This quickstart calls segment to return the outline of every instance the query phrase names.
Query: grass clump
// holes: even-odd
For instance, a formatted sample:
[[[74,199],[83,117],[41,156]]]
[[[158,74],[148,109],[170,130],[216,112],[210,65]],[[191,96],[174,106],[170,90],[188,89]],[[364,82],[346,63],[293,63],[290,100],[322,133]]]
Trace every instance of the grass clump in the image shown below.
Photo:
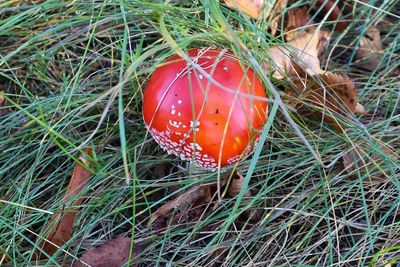
[[[174,53],[172,43],[183,49],[206,46],[227,47],[255,69],[263,60],[269,47],[283,42],[280,37],[271,37],[266,30],[268,22],[266,18],[256,21],[213,1],[38,1],[7,1],[0,3],[0,90],[6,99],[0,110],[0,263],[16,266],[31,266],[34,249],[46,233],[51,214],[59,209],[62,197],[80,151],[87,145],[96,149],[96,171],[83,193],[86,199],[81,207],[71,240],[54,256],[39,263],[58,266],[69,264],[89,248],[121,234],[131,236],[136,240],[146,240],[152,244],[136,259],[145,266],[167,265],[172,266],[244,266],[248,265],[271,266],[365,266],[371,263],[380,265],[400,260],[400,211],[399,155],[400,151],[399,12],[399,4],[395,1],[375,1],[373,5],[358,2],[348,30],[334,35],[322,64],[332,71],[347,73],[356,83],[361,101],[369,111],[368,115],[350,121],[346,135],[335,133],[328,125],[314,121],[301,120],[291,112],[305,137],[325,166],[321,165],[280,112],[270,122],[270,129],[258,157],[241,162],[237,170],[251,175],[249,186],[254,193],[252,198],[243,198],[239,206],[234,206],[238,197],[227,199],[199,222],[170,226],[166,231],[158,232],[147,226],[147,221],[156,208],[193,186],[217,181],[218,173],[188,175],[182,162],[161,151],[146,132],[141,113],[141,100],[146,81],[158,64]],[[355,49],[368,26],[382,23],[381,31],[384,48],[379,64],[371,71],[365,70],[355,58]],[[382,162],[373,169],[382,178],[373,180],[370,171],[355,171],[352,176],[345,172],[340,158],[353,146],[363,146],[365,159],[377,154]],[[250,209],[265,212],[260,220],[254,221],[239,215]],[[255,60],[250,60],[244,51],[250,51]],[[390,147],[393,153],[386,153],[385,147]],[[173,43],[166,41],[166,36],[172,37]]]

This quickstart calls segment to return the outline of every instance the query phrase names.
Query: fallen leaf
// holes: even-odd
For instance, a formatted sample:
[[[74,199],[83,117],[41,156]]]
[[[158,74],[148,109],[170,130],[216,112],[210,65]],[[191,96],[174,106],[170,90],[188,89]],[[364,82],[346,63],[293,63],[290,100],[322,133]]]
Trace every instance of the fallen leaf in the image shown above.
[[[239,194],[244,182],[245,178],[243,175],[238,172],[236,172],[232,179],[227,192],[230,197],[234,197],[238,195]],[[252,195],[250,191],[248,190],[244,193],[244,197],[251,197]]]
[[[217,192],[217,186],[214,184],[209,184],[207,185],[195,186],[177,196],[176,198],[165,203],[154,212],[150,218],[148,225],[157,230],[163,229],[171,225],[177,226],[187,222],[196,222],[209,213],[207,209],[215,196]],[[237,172],[233,176],[226,191],[228,196],[233,197],[238,195],[243,185],[244,179],[243,175]],[[251,220],[261,217],[263,211],[257,210],[252,211],[247,211],[243,214]],[[221,179],[221,186],[226,186],[228,182],[228,178],[229,174],[225,174]],[[244,197],[251,197],[253,193],[249,190],[244,193]],[[211,208],[215,210],[218,205],[218,203]]]
[[[314,118],[321,118],[325,121],[333,125],[336,130],[343,131],[343,128],[337,119],[334,118],[334,113],[348,118],[352,117],[354,113],[365,114],[366,112],[363,106],[358,102],[357,91],[355,85],[348,76],[343,76],[329,72],[328,72],[311,77],[306,74],[297,66],[296,70],[299,76],[292,79],[295,87],[289,87],[285,89],[285,93],[289,96],[288,102],[292,104],[298,111],[301,114],[307,117]]]
[[[264,0],[225,0],[225,4],[229,7],[236,9],[250,16],[250,17],[258,19],[262,16],[262,12],[264,4]]]
[[[238,172],[236,172],[233,177],[232,181],[229,185],[228,190],[227,192],[230,197],[234,197],[238,195],[240,192],[244,182],[245,178],[243,175]],[[257,221],[261,218],[263,214],[263,210],[259,209],[255,209],[251,210],[248,210],[244,211],[243,216],[250,221]],[[244,197],[249,198],[253,195],[249,189],[244,193]]]
[[[288,49],[283,46],[276,46],[271,48],[267,52],[267,56],[262,65],[264,71],[268,74],[272,75],[276,79],[282,79],[286,77],[288,73],[290,73],[292,69],[291,61],[292,57]]]
[[[320,30],[319,33],[319,37],[317,47],[318,54],[317,52],[318,57],[320,57],[326,50],[328,46],[331,36],[331,35],[328,31]]]
[[[306,71],[308,73],[312,75],[319,74],[324,72],[320,67],[320,61],[318,57],[322,48],[320,47],[321,43],[325,43],[327,38],[327,32],[320,30],[310,30],[312,31],[300,33],[296,36],[290,41],[287,43],[293,47],[292,54],[296,63],[303,67]],[[323,40],[323,42],[320,41]]]
[[[321,69],[319,58],[327,48],[330,38],[329,32],[306,26],[311,20],[306,7],[301,8],[296,8],[288,11],[285,29],[285,39],[287,43],[287,47],[281,46],[272,47],[268,52],[268,58],[263,65],[263,69],[277,79],[290,78],[294,85],[285,89],[286,94],[288,95],[294,107],[297,108],[300,114],[314,118],[323,118],[326,122],[330,123],[339,131],[343,130],[340,124],[334,117],[332,112],[345,117],[350,117],[355,113],[364,114],[365,110],[363,106],[358,103],[357,91],[354,84],[348,77],[326,72]],[[323,4],[320,1],[316,4],[330,6],[335,10],[341,12],[330,3]]]
[[[360,61],[360,65],[369,70],[374,70],[379,64],[381,60],[383,47],[379,30],[376,27],[372,26],[367,29],[365,36],[361,37],[360,43],[357,52],[356,58]]]
[[[290,40],[287,44],[287,46],[277,46],[273,47],[267,51],[268,56],[267,59],[263,64],[263,69],[277,79],[282,79],[295,73],[293,61],[304,69],[308,74],[312,75],[323,74],[324,72],[320,66],[320,61],[318,57],[324,50],[329,40],[329,35],[327,31],[311,29],[307,32],[297,32],[292,34]]]
[[[153,226],[157,230],[166,227],[166,221],[171,215],[175,215],[174,221],[182,219],[182,218],[187,219],[188,217],[188,212],[191,206],[197,202],[203,203],[207,203],[211,201],[210,185],[204,185],[200,186],[195,186],[191,188],[174,199],[167,202],[157,209],[152,215],[150,219],[148,224]]]
[[[335,30],[340,31],[342,31],[346,29],[349,23],[346,21],[342,20],[342,13],[338,5],[338,4],[337,0],[316,0],[316,5],[313,6],[314,10],[321,10],[322,16],[326,16],[327,14],[327,21],[336,22],[335,26]]]
[[[62,206],[63,208],[54,213],[50,221],[51,231],[45,240],[41,243],[40,247],[44,252],[37,250],[36,253],[38,259],[47,258],[47,254],[51,256],[71,238],[75,218],[78,211],[77,205],[78,206],[82,203],[83,199],[82,197],[77,199],[70,203],[70,200],[73,199],[80,194],[87,184],[92,173],[87,169],[92,166],[90,160],[93,156],[92,150],[90,148],[86,148],[83,154],[79,157],[79,161],[75,167],[70,181],[65,194],[62,200]]]
[[[311,49],[313,49],[316,47],[318,58],[325,51],[328,45],[330,38],[330,33],[324,30],[320,30],[314,34],[314,28],[306,25],[310,22],[311,23],[313,22],[310,17],[308,13],[308,8],[304,7],[289,10],[287,16],[287,20],[285,28],[285,35],[284,35],[286,42],[288,42],[299,49],[303,49],[306,45],[305,40],[309,40],[308,42],[316,42],[318,43],[313,43]],[[294,40],[300,37],[300,42]]]
[[[308,13],[308,8],[306,7],[302,7],[304,8],[299,8],[291,9],[287,12],[286,19],[286,24],[284,29],[285,33],[284,37],[285,37],[286,42],[287,41],[293,40],[296,35],[297,35],[299,31],[306,31],[308,27],[304,27],[309,23],[307,22],[311,22],[311,18],[309,14]]]
[[[386,180],[386,177],[390,176],[390,171],[386,170],[384,160],[383,162],[382,156],[375,152],[371,152],[371,149],[363,145],[357,145],[348,151],[342,156],[343,162],[344,167],[346,172],[351,175],[358,175],[359,172],[361,176],[367,176],[369,179],[364,180],[369,183],[374,182],[381,182]],[[381,148],[385,154],[397,161],[400,160],[399,155],[396,155],[392,147],[386,146]]]
[[[86,266],[97,267],[119,267],[123,265],[128,261],[130,253],[131,245],[131,238],[120,236],[114,239],[109,240],[97,247],[94,247],[88,250],[78,261],[73,264],[73,267],[82,267]],[[139,243],[133,245],[132,259],[133,258],[142,252],[148,245],[148,243]],[[134,262],[131,266],[137,266],[140,264]]]

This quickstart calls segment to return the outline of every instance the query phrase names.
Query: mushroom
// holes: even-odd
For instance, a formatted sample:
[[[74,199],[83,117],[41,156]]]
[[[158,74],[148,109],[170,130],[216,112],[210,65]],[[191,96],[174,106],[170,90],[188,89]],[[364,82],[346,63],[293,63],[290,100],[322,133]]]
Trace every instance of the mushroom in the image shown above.
[[[157,143],[170,154],[174,154],[184,160],[192,161],[198,166],[209,170],[213,170],[234,163],[250,154],[256,144],[263,126],[267,118],[267,109],[266,94],[261,82],[250,68],[242,65],[235,56],[224,51],[208,48],[188,50],[188,54],[192,62],[187,62],[178,55],[173,56],[161,64],[155,71],[150,78],[144,93],[143,106],[143,116],[146,127]]]

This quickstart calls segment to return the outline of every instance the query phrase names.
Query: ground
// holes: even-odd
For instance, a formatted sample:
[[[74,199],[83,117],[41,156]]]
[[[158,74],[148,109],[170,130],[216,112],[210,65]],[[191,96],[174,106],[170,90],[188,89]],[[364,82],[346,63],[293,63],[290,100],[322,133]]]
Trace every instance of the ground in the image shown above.
[[[3,102],[0,106],[0,266],[69,265],[92,247],[122,235],[129,237],[142,247],[133,261],[144,266],[356,266],[392,264],[400,260],[400,209],[399,155],[400,151],[399,6],[397,1],[351,2],[354,8],[342,19],[350,21],[346,30],[333,32],[332,25],[311,1],[295,1],[292,7],[306,5],[318,25],[331,32],[332,36],[321,58],[321,67],[332,72],[349,75],[357,87],[359,101],[369,113],[355,116],[345,122],[345,132],[339,132],[324,121],[306,118],[289,108],[290,116],[315,152],[313,154],[280,109],[270,117],[266,139],[258,144],[256,154],[239,163],[235,171],[243,175],[252,195],[215,196],[217,182],[233,171],[231,167],[219,172],[189,172],[186,163],[160,149],[148,133],[142,119],[142,96],[149,77],[159,63],[174,54],[176,48],[210,47],[227,48],[256,71],[267,56],[269,48],[284,41],[280,35],[271,36],[268,16],[255,20],[217,1],[142,0],[122,1],[33,1],[12,0],[0,2],[0,89]],[[34,251],[49,231],[48,225],[53,213],[62,208],[62,199],[81,151],[87,147],[93,148],[95,167],[88,184],[80,195],[84,199],[75,220],[71,239],[52,257],[34,262]],[[181,210],[171,210],[178,215],[148,224],[152,214],[161,206],[185,192],[208,184],[211,191],[198,197],[193,205]],[[371,25],[380,31],[383,48],[377,59],[357,60],[357,48],[363,35]],[[286,84],[271,77],[271,81],[282,96]],[[262,78],[267,94],[274,99],[266,79]],[[345,168],[357,161],[351,172]],[[228,24],[234,31],[227,31]]]

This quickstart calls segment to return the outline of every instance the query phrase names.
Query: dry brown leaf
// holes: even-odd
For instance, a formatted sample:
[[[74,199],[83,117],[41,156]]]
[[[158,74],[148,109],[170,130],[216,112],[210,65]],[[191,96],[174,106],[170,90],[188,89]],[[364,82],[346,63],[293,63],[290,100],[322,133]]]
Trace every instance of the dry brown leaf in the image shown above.
[[[309,14],[308,13],[308,8],[304,7],[302,8],[292,9],[288,11],[287,18],[287,22],[285,28],[285,40],[295,47],[302,50],[307,44],[307,42],[310,42],[312,46],[311,49],[314,49],[316,47],[318,58],[325,51],[329,42],[330,38],[330,33],[324,30],[320,30],[315,33],[317,35],[314,35],[314,31],[315,31],[313,27],[306,27],[308,22],[312,22]],[[300,42],[294,40],[300,37]],[[306,42],[304,41],[309,40]]]
[[[337,0],[316,0],[312,5],[312,10],[320,12],[317,14],[310,13],[315,17],[316,15],[325,21],[327,14],[327,21],[331,22],[335,22],[335,30],[342,31],[347,27],[349,23],[342,18],[342,13],[340,8],[344,6],[348,12],[346,14],[352,12],[352,8],[347,5],[343,0],[339,0],[339,3],[336,3]],[[308,6],[301,8],[293,9],[289,10],[287,16],[287,26],[285,27],[285,31],[294,29],[299,28],[305,26],[310,19],[310,15],[308,13],[311,11]],[[289,3],[291,4],[295,4],[296,0],[290,0]],[[296,27],[291,27],[288,25],[293,25]]]
[[[166,227],[166,221],[171,215],[175,215],[175,219],[173,221],[179,220],[188,217],[188,211],[191,206],[195,204],[207,203],[211,200],[210,185],[205,185],[201,186],[195,186],[180,195],[174,199],[167,202],[157,209],[152,215],[150,219],[148,224],[153,226],[156,230]]]
[[[225,4],[229,7],[236,9],[250,16],[251,17],[258,19],[262,16],[262,12],[264,5],[264,0],[225,0]]]
[[[315,31],[306,32],[300,33],[296,36],[290,41],[288,43],[293,47],[292,54],[296,63],[303,67],[306,71],[308,73],[312,75],[319,74],[324,72],[320,67],[320,61],[318,57],[319,51],[320,39],[326,39],[326,32],[324,31],[315,30]]]
[[[265,71],[277,79],[282,79],[295,73],[296,73],[292,62],[294,61],[304,69],[305,69],[308,74],[313,75],[321,74],[325,72],[320,67],[320,61],[318,57],[322,52],[324,50],[329,39],[329,34],[325,31],[312,29],[308,32],[296,32],[296,35],[293,34],[287,48],[283,46],[275,46],[268,50],[268,60],[264,62],[263,67]]]
[[[313,118],[322,118],[327,122],[332,124],[336,130],[341,131],[344,129],[334,117],[332,113],[338,114],[342,116],[350,118],[354,113],[365,114],[366,112],[363,106],[358,102],[357,91],[355,85],[348,76],[343,76],[329,72],[312,77],[307,76],[297,65],[296,70],[299,76],[292,79],[294,86],[285,89],[286,94],[291,97],[288,102],[293,104],[298,110],[300,114]]]
[[[380,155],[374,152],[370,153],[371,149],[361,146],[354,146],[353,148],[344,154],[342,158],[345,169],[346,172],[351,175],[358,175],[358,171],[362,176],[367,176],[369,179],[364,180],[369,183],[385,181],[386,176],[390,175],[389,171],[385,169],[385,164]],[[386,147],[382,147],[383,152],[393,158],[393,159],[400,160],[399,155],[396,155],[393,149],[388,146],[384,146]]]
[[[357,53],[357,59],[361,60],[360,64],[365,68],[369,70],[374,70],[381,60],[383,47],[379,30],[375,26],[370,26],[363,37],[361,38],[359,47]]]
[[[86,266],[97,267],[119,267],[123,265],[128,261],[130,252],[131,244],[131,239],[127,237],[120,236],[116,238],[108,241],[98,247],[94,247],[90,249],[81,257],[79,262],[75,262],[72,267],[82,267]],[[148,245],[147,243],[139,243],[133,245],[132,257],[134,257],[142,252]],[[129,266],[138,266],[139,263],[134,263]]]
[[[229,185],[227,193],[230,197],[234,197],[238,195],[239,194],[244,182],[245,178],[243,175],[238,172],[236,172],[233,177],[232,181]],[[246,210],[243,214],[247,221],[247,219],[251,221],[257,221],[261,218],[263,214],[263,210],[257,209],[253,209],[255,210]],[[249,189],[244,193],[244,197],[248,198],[252,196],[252,194],[250,190]]]
[[[83,154],[79,157],[79,161],[76,165],[66,192],[62,201],[62,209],[54,213],[50,221],[51,230],[47,238],[40,245],[41,249],[50,256],[52,255],[71,238],[75,218],[78,211],[77,205],[78,206],[82,203],[83,199],[82,197],[77,199],[70,204],[70,200],[73,199],[80,194],[87,184],[92,173],[87,169],[93,166],[89,159],[93,157],[92,149],[86,148]],[[36,253],[38,259],[43,258],[47,258],[45,254],[37,250]]]
[[[234,197],[238,195],[243,185],[245,179],[243,175],[238,172],[234,175],[232,180],[230,184],[227,192],[230,197]],[[251,197],[252,195],[250,191],[249,190],[245,192],[244,196],[247,197]]]
[[[328,21],[336,22],[335,29],[335,30],[340,31],[342,31],[346,29],[349,23],[346,21],[342,20],[342,13],[338,5],[336,0],[316,0],[317,2],[315,6],[314,4],[314,10],[319,10],[320,8],[324,17],[326,14],[330,14],[328,16]]]
[[[298,8],[292,9],[287,12],[286,18],[286,25],[284,30],[285,32],[285,41],[289,41],[293,39],[293,35],[297,35],[298,30],[306,30],[307,28],[306,29],[307,22],[311,21],[311,17],[308,13],[308,8],[306,7],[302,7],[304,8]]]
[[[328,46],[330,39],[331,35],[328,31],[320,30],[319,33],[319,37],[317,47],[318,54],[317,52],[317,54],[319,58],[326,50]]]
[[[268,74],[272,75],[275,79],[282,79],[287,76],[285,75],[289,73],[290,73],[292,68],[291,63],[291,55],[289,51],[285,47],[281,46],[277,46],[270,48],[267,52],[267,59],[264,61],[262,66],[264,71]]]
[[[152,226],[152,228],[158,230],[163,229],[169,225],[179,226],[180,224],[188,222],[194,222],[200,220],[208,212],[207,208],[212,201],[213,197],[216,197],[217,187],[215,184],[196,186],[181,194],[174,199],[167,202],[157,209],[151,216],[148,224]],[[233,197],[238,195],[243,185],[244,178],[240,173],[236,173],[230,183],[227,192],[228,195]],[[246,212],[246,217],[255,218],[255,215],[259,216],[260,212]],[[221,186],[226,186],[228,174],[221,178]],[[250,191],[246,191],[244,197],[251,197],[252,195]]]

